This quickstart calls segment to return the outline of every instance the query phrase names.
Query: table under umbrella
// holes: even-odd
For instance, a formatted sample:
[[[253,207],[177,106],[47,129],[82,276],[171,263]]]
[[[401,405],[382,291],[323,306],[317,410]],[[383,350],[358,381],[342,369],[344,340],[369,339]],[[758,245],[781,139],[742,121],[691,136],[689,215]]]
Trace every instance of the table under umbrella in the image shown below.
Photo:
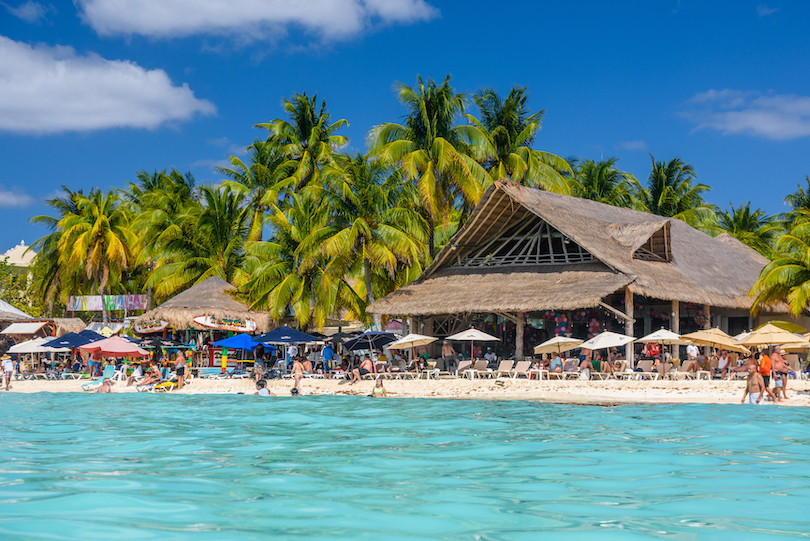
[[[471,345],[471,359],[474,359],[474,342],[477,341],[481,342],[492,341],[500,341],[500,339],[474,328],[471,328],[447,337],[447,340],[462,341],[470,341]]]

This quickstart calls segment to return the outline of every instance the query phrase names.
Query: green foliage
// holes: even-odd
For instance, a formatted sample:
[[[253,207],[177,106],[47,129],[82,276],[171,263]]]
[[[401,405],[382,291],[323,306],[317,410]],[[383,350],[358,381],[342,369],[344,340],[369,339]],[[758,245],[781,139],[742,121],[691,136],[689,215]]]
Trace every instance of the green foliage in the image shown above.
[[[772,261],[764,267],[750,293],[754,298],[754,313],[780,302],[787,302],[793,315],[797,317],[807,310],[810,299],[810,219],[810,211],[799,210],[802,219],[788,232],[779,237],[775,244],[775,254]]]
[[[572,191],[574,196],[592,200],[620,207],[632,207],[634,202],[632,192],[632,186],[635,178],[631,175],[616,168],[617,158],[608,158],[597,161],[587,160],[581,163],[574,163],[573,172],[573,177],[571,181]]]
[[[717,213],[716,225],[711,226],[712,234],[727,233],[759,252],[766,257],[771,257],[774,239],[780,228],[778,224],[761,209],[751,210],[749,201],[737,209],[731,203],[728,210]]]
[[[4,301],[32,316],[36,317],[41,316],[45,313],[44,306],[36,302],[35,295],[29,284],[28,269],[19,269],[8,263],[8,258],[5,258],[0,261],[0,295]]]

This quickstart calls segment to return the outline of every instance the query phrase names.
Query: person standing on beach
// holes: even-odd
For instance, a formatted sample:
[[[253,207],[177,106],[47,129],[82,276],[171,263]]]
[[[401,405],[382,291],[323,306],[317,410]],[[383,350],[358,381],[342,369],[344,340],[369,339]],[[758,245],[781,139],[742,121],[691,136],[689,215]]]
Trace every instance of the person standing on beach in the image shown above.
[[[294,396],[300,394],[301,389],[300,386],[300,382],[303,377],[304,373],[304,366],[301,361],[300,357],[295,357],[293,361],[293,365],[292,372],[294,380],[294,386],[291,392]]]
[[[175,390],[179,391],[183,388],[184,384],[185,376],[187,368],[187,361],[182,351],[183,350],[178,350],[175,360],[175,370],[177,381],[177,386]]]
[[[764,393],[767,388],[761,375],[753,364],[748,364],[748,376],[744,393],[741,403],[745,403],[746,397],[750,398],[748,403],[761,405]]]
[[[2,370],[4,375],[5,383],[5,390],[8,391],[10,390],[10,386],[11,380],[14,370],[14,366],[9,355],[6,354],[6,347],[5,344],[2,348],[2,356],[0,356],[0,362],[2,365]]]
[[[445,367],[448,372],[452,374],[455,372],[456,364],[456,353],[453,347],[448,340],[444,340],[442,347],[442,357],[444,361]]]
[[[786,399],[786,388],[787,378],[790,368],[782,355],[781,346],[775,346],[771,358],[772,364],[772,368],[774,372],[775,386],[775,395],[778,399],[781,393],[783,399]]]
[[[772,362],[768,354],[764,352],[760,354],[759,361],[759,372],[762,377],[765,387],[765,391],[773,401],[777,403],[778,399],[770,389],[770,379],[772,368]]]
[[[335,352],[331,345],[331,343],[327,342],[321,351],[321,356],[323,364],[323,373],[331,375],[333,368],[332,363],[335,356]]]

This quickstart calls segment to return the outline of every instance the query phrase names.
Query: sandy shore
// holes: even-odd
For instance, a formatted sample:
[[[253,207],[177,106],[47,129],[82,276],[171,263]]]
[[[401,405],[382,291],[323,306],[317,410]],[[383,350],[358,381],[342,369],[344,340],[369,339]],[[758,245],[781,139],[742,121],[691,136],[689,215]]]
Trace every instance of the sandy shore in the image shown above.
[[[681,381],[582,381],[578,380],[560,381],[513,380],[509,379],[482,379],[470,380],[454,379],[386,381],[385,386],[391,397],[508,400],[534,400],[563,403],[607,404],[630,403],[739,403],[742,397],[744,381]],[[251,394],[255,392],[254,381],[247,379],[197,380],[182,390],[181,394]],[[305,379],[302,384],[304,395],[369,395],[374,381],[364,381],[354,386],[337,380]],[[81,392],[82,381],[13,381],[11,392],[23,393],[46,392]],[[788,406],[810,406],[810,381],[790,380],[788,384],[788,400],[781,403]],[[269,380],[267,388],[280,396],[290,396],[291,380]],[[135,388],[116,383],[112,388],[113,393],[136,392]]]

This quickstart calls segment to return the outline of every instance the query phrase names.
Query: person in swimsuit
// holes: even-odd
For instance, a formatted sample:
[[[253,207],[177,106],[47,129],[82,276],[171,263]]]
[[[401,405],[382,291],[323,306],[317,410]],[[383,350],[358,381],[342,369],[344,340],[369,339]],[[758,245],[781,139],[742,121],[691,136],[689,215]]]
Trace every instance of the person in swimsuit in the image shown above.
[[[111,387],[110,382],[109,380],[105,378],[97,388],[95,392],[98,393],[111,393]]]
[[[748,397],[750,404],[762,404],[762,398],[767,387],[766,387],[762,377],[753,364],[748,364],[748,376],[744,393],[741,403],[745,403],[746,397]]]
[[[187,361],[182,351],[178,350],[175,360],[175,370],[177,381],[177,386],[175,390],[181,390],[184,385],[184,381],[187,368]]]
[[[382,397],[387,397],[386,391],[383,385],[383,382],[381,378],[377,378],[375,386],[372,391],[371,396],[375,398]]]
[[[300,394],[301,389],[300,386],[300,382],[303,377],[304,373],[304,366],[302,362],[300,357],[295,357],[293,364],[292,372],[294,380],[294,386],[292,390],[292,394],[295,395]]]
[[[10,387],[11,380],[14,370],[13,364],[10,356],[6,354],[5,347],[6,346],[2,346],[2,355],[0,358],[0,362],[2,362],[2,369],[4,374],[5,384],[5,390],[8,391],[10,390],[11,386]]]
[[[359,367],[360,368],[355,368],[352,372],[352,377],[349,385],[360,382],[362,377],[363,376],[372,372],[373,370],[373,364],[368,354],[366,355]]]
[[[770,384],[770,379],[772,368],[772,362],[770,358],[766,353],[762,353],[759,358],[759,372],[764,382],[765,387],[765,391],[771,399],[772,401],[776,402],[779,400],[771,390],[769,386]]]
[[[771,357],[775,383],[775,395],[778,399],[781,393],[782,399],[786,399],[786,392],[787,376],[791,369],[782,355],[781,346],[775,346]]]
[[[598,370],[590,359],[586,356],[579,364],[580,379],[591,380],[591,372],[598,371]]]

